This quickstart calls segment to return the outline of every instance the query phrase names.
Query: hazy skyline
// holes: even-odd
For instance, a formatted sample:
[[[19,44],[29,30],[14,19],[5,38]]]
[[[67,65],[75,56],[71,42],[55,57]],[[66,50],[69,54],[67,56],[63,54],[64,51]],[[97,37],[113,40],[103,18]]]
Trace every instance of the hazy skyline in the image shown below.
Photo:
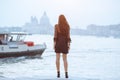
[[[46,11],[52,25],[56,24],[58,19],[59,14],[64,14],[68,20],[68,21],[72,28],[73,27],[79,26],[79,28],[84,28],[88,25],[91,24],[102,25],[119,24],[120,22],[120,0],[0,0],[0,26],[21,26],[25,24],[26,22],[30,22],[30,17],[32,16],[36,16],[39,21],[41,19],[39,18],[43,15],[44,11]]]

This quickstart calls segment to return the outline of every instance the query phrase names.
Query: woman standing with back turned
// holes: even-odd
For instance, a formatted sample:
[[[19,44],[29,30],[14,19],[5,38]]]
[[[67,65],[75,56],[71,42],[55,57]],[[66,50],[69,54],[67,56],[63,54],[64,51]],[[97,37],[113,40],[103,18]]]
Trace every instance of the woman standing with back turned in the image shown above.
[[[60,78],[60,53],[62,53],[62,55],[64,66],[65,74],[65,78],[68,78],[68,68],[67,55],[70,48],[70,44],[71,40],[70,35],[70,27],[64,15],[60,15],[58,20],[58,24],[55,25],[54,36],[54,47],[56,54],[56,65],[57,73],[57,77]]]

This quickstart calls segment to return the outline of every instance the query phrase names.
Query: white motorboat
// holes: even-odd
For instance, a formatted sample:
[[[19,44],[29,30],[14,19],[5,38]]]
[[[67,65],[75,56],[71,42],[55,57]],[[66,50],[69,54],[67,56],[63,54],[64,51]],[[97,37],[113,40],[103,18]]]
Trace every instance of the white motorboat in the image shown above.
[[[26,37],[27,33],[23,32],[13,32],[9,33],[7,32],[3,32],[5,33],[0,33],[0,58],[12,57],[27,56],[33,56],[37,55],[41,56],[44,51],[46,48],[46,44],[45,43],[41,44],[34,44],[34,42],[32,41],[24,41],[25,37]]]

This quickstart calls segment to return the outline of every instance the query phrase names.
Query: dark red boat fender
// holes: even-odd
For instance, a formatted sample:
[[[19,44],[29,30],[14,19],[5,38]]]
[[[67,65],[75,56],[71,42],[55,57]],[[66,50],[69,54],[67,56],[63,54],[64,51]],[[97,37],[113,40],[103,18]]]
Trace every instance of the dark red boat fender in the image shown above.
[[[34,42],[30,41],[27,41],[23,43],[26,44],[28,45],[26,46],[34,46]]]

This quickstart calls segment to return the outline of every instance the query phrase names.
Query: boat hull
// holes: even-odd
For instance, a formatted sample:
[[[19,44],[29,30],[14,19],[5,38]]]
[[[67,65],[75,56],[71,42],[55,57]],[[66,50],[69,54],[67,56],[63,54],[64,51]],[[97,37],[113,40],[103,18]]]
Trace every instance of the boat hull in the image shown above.
[[[41,56],[45,49],[44,47],[43,49],[31,50],[24,51],[16,52],[8,52],[0,53],[0,58],[13,57],[27,56],[33,56],[37,55]]]

